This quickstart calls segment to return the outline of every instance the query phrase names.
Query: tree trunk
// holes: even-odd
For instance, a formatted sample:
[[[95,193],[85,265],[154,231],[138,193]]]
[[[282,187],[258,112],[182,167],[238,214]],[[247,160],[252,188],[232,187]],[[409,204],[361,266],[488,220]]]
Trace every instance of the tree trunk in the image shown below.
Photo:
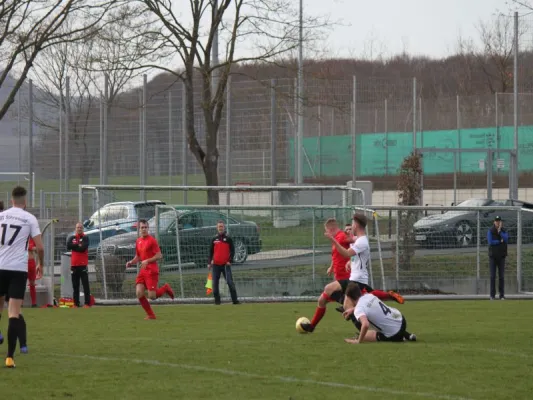
[[[218,167],[218,151],[216,147],[213,149],[209,149],[207,154],[203,161],[203,169],[206,181],[207,186],[219,186]],[[207,197],[207,203],[210,205],[219,205],[219,190],[208,190]]]

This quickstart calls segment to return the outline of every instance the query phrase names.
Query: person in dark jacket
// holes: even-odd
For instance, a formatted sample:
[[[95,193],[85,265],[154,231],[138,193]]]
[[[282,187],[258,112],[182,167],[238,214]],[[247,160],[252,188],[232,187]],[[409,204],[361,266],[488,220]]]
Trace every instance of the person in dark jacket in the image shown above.
[[[495,297],[495,287],[496,269],[498,269],[499,285],[499,296],[500,300],[505,300],[504,288],[505,284],[504,283],[505,259],[507,255],[508,234],[503,226],[503,222],[500,216],[496,216],[492,227],[488,230],[487,237],[489,248],[490,272],[490,298],[492,301]]]
[[[74,305],[80,308],[80,303],[79,299],[80,295],[80,278],[83,287],[85,303],[84,308],[90,308],[90,291],[88,271],[88,256],[89,238],[84,233],[84,229],[82,224],[78,222],[75,229],[75,234],[71,236],[67,239],[67,249],[71,251],[71,276],[72,280]]]
[[[223,274],[229,289],[233,304],[239,304],[236,290],[232,275],[231,264],[233,261],[235,251],[232,238],[226,232],[224,221],[218,221],[217,226],[218,233],[212,240],[209,252],[209,262],[208,267],[213,272],[212,277],[213,293],[216,305],[221,304],[219,285],[221,274]]]

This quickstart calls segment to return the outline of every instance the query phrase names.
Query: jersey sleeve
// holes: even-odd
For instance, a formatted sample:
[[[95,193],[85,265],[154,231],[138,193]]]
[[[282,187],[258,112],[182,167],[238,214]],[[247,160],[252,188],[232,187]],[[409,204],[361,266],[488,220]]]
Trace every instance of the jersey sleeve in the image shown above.
[[[354,310],[354,315],[357,320],[359,320],[361,316],[366,316],[366,314],[364,310],[364,306],[358,304]]]
[[[363,240],[356,240],[356,242],[351,245],[351,248],[356,252],[354,253],[359,254],[369,249],[369,247],[367,241]]]
[[[32,216],[30,219],[30,234],[31,238],[33,238],[41,234],[41,233],[37,219],[32,215]]]

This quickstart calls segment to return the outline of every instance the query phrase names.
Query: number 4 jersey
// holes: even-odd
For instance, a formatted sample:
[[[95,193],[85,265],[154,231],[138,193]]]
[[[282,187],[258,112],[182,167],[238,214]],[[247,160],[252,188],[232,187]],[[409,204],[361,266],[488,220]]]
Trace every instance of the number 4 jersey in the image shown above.
[[[32,238],[40,234],[40,230],[37,219],[30,213],[20,208],[14,207],[0,213],[0,269],[28,272],[28,246],[30,237]]]
[[[369,293],[361,296],[354,310],[354,315],[358,321],[363,314],[373,326],[384,335],[387,337],[392,337],[400,331],[403,317],[400,311],[383,303],[375,296]]]

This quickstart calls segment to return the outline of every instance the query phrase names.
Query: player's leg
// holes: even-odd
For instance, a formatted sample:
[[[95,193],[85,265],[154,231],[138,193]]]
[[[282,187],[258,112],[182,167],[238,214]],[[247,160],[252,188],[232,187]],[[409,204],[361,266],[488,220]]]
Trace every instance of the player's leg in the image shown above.
[[[219,288],[219,284],[222,271],[222,267],[216,265],[212,265],[212,272],[213,270],[212,276],[213,296],[214,296],[215,304],[217,305],[221,304],[220,292]]]
[[[301,325],[302,329],[308,332],[313,332],[325,314],[326,310],[327,303],[337,301],[335,300],[339,299],[343,292],[342,285],[342,281],[333,281],[325,286],[323,293],[319,297],[317,306],[313,317],[310,323]]]
[[[20,351],[23,355],[28,353],[27,340],[27,329],[25,320],[22,314],[19,314],[20,323],[21,325],[21,329],[19,339]]]
[[[79,267],[71,267],[71,277],[72,281],[73,293],[74,306],[76,307],[80,307],[80,303],[79,299],[80,295],[80,282]]]
[[[0,295],[0,322],[3,312],[4,304],[5,300],[5,296],[4,295]],[[0,329],[0,345],[3,344],[4,338]]]
[[[495,298],[495,294],[496,290],[495,288],[496,268],[496,262],[494,257],[490,257],[489,259],[490,275],[490,298],[491,300]]]
[[[165,284],[155,290],[155,297],[158,298],[162,297],[165,293],[166,294],[172,299],[174,299],[174,293],[172,289],[168,283],[165,283]],[[158,274],[157,277],[156,282],[158,282]]]
[[[403,340],[410,341],[416,341],[417,339],[416,335],[407,331],[407,322],[405,318],[406,317],[402,317],[402,325],[400,330],[398,334],[396,335],[399,337]],[[397,340],[400,341],[402,340]]]
[[[88,271],[88,267],[78,267],[80,271],[79,272],[80,277],[84,293],[84,307],[89,309],[90,305],[91,307],[90,302],[91,297],[90,288]]]
[[[36,263],[34,259],[30,259],[29,261],[28,259],[28,279],[29,287],[31,302],[31,306],[33,307],[37,307],[36,300]]]
[[[499,288],[499,298],[504,300],[505,296],[505,288],[504,279],[505,263],[505,259],[506,258],[502,257],[498,259],[498,268]]]
[[[17,341],[23,333],[24,326],[20,318],[20,312],[26,290],[27,272],[9,271],[10,273],[8,292],[9,299],[8,310],[9,321],[8,328],[8,350],[5,365],[9,368],[15,367],[14,359],[13,361]]]
[[[147,319],[155,319],[155,315],[148,300],[145,295],[146,286],[146,270],[142,269],[139,273],[136,279],[136,295],[140,304],[145,311],[147,315]]]
[[[233,304],[237,304],[241,303],[238,300],[236,289],[232,274],[231,266],[225,266],[222,270],[222,274],[223,274],[229,289],[231,298],[233,303]]]

